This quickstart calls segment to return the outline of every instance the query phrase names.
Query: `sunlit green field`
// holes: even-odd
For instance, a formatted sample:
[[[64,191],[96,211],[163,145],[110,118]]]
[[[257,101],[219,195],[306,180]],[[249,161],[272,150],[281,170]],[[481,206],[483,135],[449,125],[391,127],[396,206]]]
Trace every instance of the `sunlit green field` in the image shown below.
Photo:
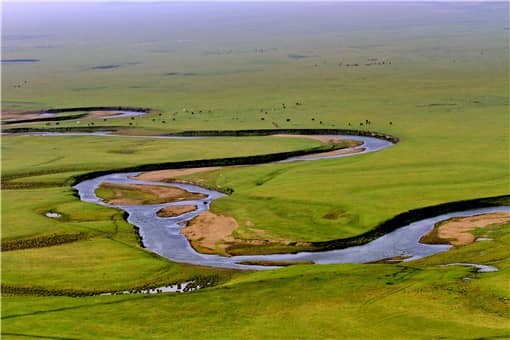
[[[120,337],[133,338],[235,338],[242,336],[250,339],[267,338],[349,338],[426,339],[438,337],[455,338],[504,338],[508,336],[508,241],[508,226],[490,235],[497,241],[475,243],[446,255],[441,254],[409,265],[356,265],[298,266],[240,276],[223,285],[194,293],[145,296],[140,295],[84,298],[20,296],[4,297],[3,318],[3,336],[58,336],[70,338]],[[501,272],[477,274],[464,267],[440,267],[436,265],[459,260],[488,263],[499,266]]]
[[[400,137],[400,143],[380,152],[338,159],[230,168],[189,175],[186,179],[234,189],[233,194],[213,202],[212,211],[234,217],[240,226],[235,236],[252,238],[251,228],[263,231],[267,240],[322,241],[358,235],[403,211],[446,202],[507,194],[509,187],[508,4],[401,4],[398,10],[382,7],[334,9],[320,6],[309,10],[274,6],[269,13],[260,7],[206,10],[167,9],[162,3],[151,9],[121,5],[64,6],[64,13],[37,5],[23,9],[6,7],[2,41],[2,59],[37,58],[39,63],[2,63],[2,112],[64,107],[113,105],[150,107],[155,111],[142,117],[9,125],[1,128],[121,127],[128,134],[152,134],[196,130],[320,128],[347,128],[379,131]],[[133,229],[118,210],[81,202],[67,184],[70,177],[88,172],[155,163],[264,154],[313,148],[321,142],[302,138],[249,137],[178,140],[85,136],[48,137],[3,135],[2,140],[2,243],[81,233],[86,238],[58,245],[2,252],[2,286],[45,290],[54,294],[113,291],[182,282],[198,276],[214,278],[218,286],[187,294],[73,297],[2,294],[2,337],[125,338],[459,338],[509,337],[508,225],[490,234],[494,241],[480,242],[402,265],[310,265],[252,273],[175,264],[140,247]],[[436,266],[454,261],[496,265],[500,272],[477,274],[468,268]],[[133,24],[144,15],[151,16],[140,33]],[[62,213],[60,220],[45,217],[47,211]],[[27,14],[22,26],[14,14]]]

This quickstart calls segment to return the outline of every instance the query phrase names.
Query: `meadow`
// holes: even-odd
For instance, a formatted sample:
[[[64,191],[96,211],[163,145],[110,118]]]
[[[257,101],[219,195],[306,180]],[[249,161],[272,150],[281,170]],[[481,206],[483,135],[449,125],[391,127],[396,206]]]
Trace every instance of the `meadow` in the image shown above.
[[[153,108],[153,112],[140,117],[18,124],[33,129],[78,128],[113,128],[130,135],[170,134],[183,131],[291,128],[337,128],[368,129],[398,136],[401,142],[380,152],[337,159],[228,168],[188,175],[184,179],[233,189],[233,194],[215,201],[211,208],[216,213],[234,217],[239,225],[236,237],[254,238],[253,229],[262,230],[267,240],[324,241],[358,235],[407,210],[453,201],[509,194],[508,4],[311,4],[296,6],[269,3],[270,12],[262,4],[222,4],[206,11],[199,6],[119,4],[4,6],[3,59],[36,58],[38,63],[2,63],[2,112],[81,106],[121,105]],[[484,338],[508,336],[508,225],[491,232],[495,241],[479,242],[420,260],[397,264],[302,265],[269,271],[251,272],[199,267],[168,261],[139,246],[137,235],[118,210],[81,202],[68,184],[71,177],[93,171],[164,162],[255,155],[312,148],[321,142],[303,138],[241,137],[182,140],[86,136],[2,136],[2,245],[39,238],[60,240],[53,246],[2,251],[2,337],[124,338],[337,338]],[[217,285],[189,294],[70,297],[74,295],[165,285],[198,277],[209,277]],[[494,264],[500,272],[482,274],[465,267],[438,267],[453,262]],[[143,33],[134,30],[132,23],[149,16]],[[19,12],[29,18],[45,17],[47,25],[38,20],[14,21]],[[60,220],[45,217],[47,211],[62,213]],[[80,234],[83,238],[62,240],[56,236]]]

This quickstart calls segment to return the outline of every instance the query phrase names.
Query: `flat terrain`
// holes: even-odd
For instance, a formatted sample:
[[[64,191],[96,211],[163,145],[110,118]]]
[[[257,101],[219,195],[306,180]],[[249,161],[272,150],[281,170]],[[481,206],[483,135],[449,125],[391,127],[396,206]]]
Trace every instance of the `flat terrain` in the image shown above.
[[[490,233],[495,241],[479,242],[406,265],[304,265],[240,276],[224,285],[190,294],[167,294],[148,296],[141,295],[81,298],[20,296],[3,298],[3,335],[52,336],[75,338],[114,337],[229,338],[245,337],[250,339],[269,338],[300,338],[320,337],[425,339],[437,337],[460,338],[508,337],[508,278],[510,267],[508,253],[510,225]],[[477,274],[467,267],[441,267],[437,265],[456,261],[495,264],[501,272]]]
[[[508,3],[470,4],[438,3],[400,4],[220,4],[212,8],[179,4],[4,5],[2,59],[38,59],[34,62],[2,63],[2,111],[25,111],[62,107],[118,105],[154,108],[145,116],[4,125],[2,129],[20,127],[39,129],[108,129],[132,136],[168,134],[190,130],[329,128],[373,130],[401,137],[399,144],[375,153],[318,161],[207,169],[203,171],[175,170],[146,175],[156,179],[174,178],[233,190],[232,194],[215,201],[210,210],[238,223],[228,236],[248,242],[266,240],[275,245],[293,242],[324,241],[358,235],[407,210],[453,201],[508,194],[509,180],[508,71]],[[192,266],[171,262],[140,247],[134,228],[126,222],[121,211],[79,201],[69,185],[71,177],[92,171],[166,162],[254,155],[306,149],[323,145],[323,141],[306,138],[258,137],[229,137],[185,140],[103,136],[2,136],[2,242],[19,250],[2,251],[2,337],[9,338],[29,337],[94,338],[408,338],[508,338],[509,224],[466,231],[495,240],[471,243],[431,257],[400,264],[295,265],[288,268],[253,273]],[[198,278],[214,282],[214,287],[184,294],[70,297],[76,295],[162,286]],[[493,273],[475,273],[473,268],[441,265],[455,262],[489,264],[500,270]],[[138,24],[140,16],[146,18],[143,31]],[[61,214],[57,219],[44,216],[49,212]],[[38,247],[22,249],[23,245],[36,243]]]
[[[192,193],[176,187],[151,185],[123,184],[101,183],[96,190],[96,195],[101,198],[107,203],[117,205],[137,205],[158,204],[189,200],[196,200],[206,198],[207,196],[203,194]]]

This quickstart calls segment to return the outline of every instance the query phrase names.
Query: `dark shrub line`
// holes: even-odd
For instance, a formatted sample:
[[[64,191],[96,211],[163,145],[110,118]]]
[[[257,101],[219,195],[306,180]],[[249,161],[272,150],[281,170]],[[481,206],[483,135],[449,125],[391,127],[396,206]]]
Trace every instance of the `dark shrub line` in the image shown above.
[[[333,135],[337,134],[358,136],[371,137],[386,140],[395,144],[399,142],[399,138],[395,136],[379,132],[374,131],[347,129],[313,129],[257,129],[235,130],[204,130],[184,131],[175,133],[174,135],[181,136],[267,136],[277,134],[287,134],[310,135]]]
[[[15,286],[6,284],[2,284],[1,287],[2,295],[27,295],[50,296],[62,296],[79,297],[94,296],[107,293],[114,294],[119,293],[119,290],[84,291],[71,289],[55,289],[39,287],[25,286]],[[198,275],[186,280],[172,282],[165,284],[156,284],[152,283],[137,287],[125,290],[133,294],[140,293],[145,290],[153,289],[164,286],[171,286],[176,285],[181,286],[182,291],[185,292],[191,291],[199,288],[201,289],[214,286],[220,283],[220,279],[218,275],[215,274],[210,276]],[[190,281],[189,283],[182,287],[182,281]]]
[[[166,169],[177,169],[201,167],[242,165],[261,164],[279,161],[292,157],[307,155],[311,154],[332,151],[340,148],[334,145],[325,145],[308,149],[293,151],[276,153],[261,155],[236,157],[212,159],[197,160],[174,162],[157,163],[107,170],[101,170],[74,176],[65,181],[67,185],[74,185],[82,181],[113,173],[136,172],[141,172]]]
[[[58,133],[67,132],[92,132],[90,133],[99,132],[110,132],[115,131],[118,129],[126,129],[130,127],[124,126],[102,126],[98,127],[88,126],[71,126],[67,127],[55,127],[41,128],[19,127],[3,129],[2,133],[12,134],[25,133],[29,133],[60,132]]]
[[[87,233],[79,232],[81,233],[69,234],[56,234],[45,236],[41,236],[29,239],[7,241],[1,240],[1,252],[10,251],[33,248],[40,248],[58,245],[83,240],[89,238]]]
[[[9,121],[5,121],[1,123],[4,125],[17,124],[23,123],[38,122],[44,122],[72,120],[79,119],[84,117],[88,115],[88,113],[82,113],[84,114],[79,114],[66,116],[48,117],[35,118],[18,120]]]
[[[143,241],[143,238],[140,233],[140,229],[138,226],[134,225],[133,226],[134,232],[138,243],[141,248],[146,248]],[[126,212],[124,215],[125,220],[127,221],[127,219],[129,216],[130,215]]]
[[[178,169],[200,167],[218,166],[249,165],[268,163],[287,159],[287,158],[332,151],[340,148],[334,145],[323,145],[321,146],[307,149],[260,155],[197,160],[174,162],[157,163],[128,167],[117,169],[95,171],[72,177],[66,181],[66,185],[74,185],[82,181],[109,174],[124,172],[138,172],[168,169]],[[346,134],[371,137],[385,140],[395,143],[399,143],[399,138],[394,136],[377,132],[371,131],[336,129],[267,129],[265,130],[219,130],[197,131],[186,131],[173,134],[179,136],[267,136],[275,134],[297,134],[301,135],[314,134],[328,135],[329,134]]]
[[[399,228],[414,222],[444,214],[459,211],[464,211],[473,209],[493,207],[503,205],[507,205],[510,199],[510,195],[505,195],[481,198],[451,202],[415,209],[409,210],[379,224],[373,229],[360,235],[348,238],[319,242],[312,242],[312,245],[316,248],[311,251],[319,251],[339,249],[365,244],[378,238]]]
[[[124,111],[145,112],[149,112],[152,110],[149,108],[140,107],[118,106],[88,106],[84,107],[80,107],[58,108],[53,108],[41,111],[43,113],[60,113],[64,112],[83,111]]]
[[[2,181],[2,190],[12,190],[27,189],[42,188],[46,188],[60,186],[63,184],[60,182],[12,182]]]
[[[29,113],[50,114],[72,112],[83,111],[87,112],[94,111],[125,111],[142,112],[147,113],[153,111],[149,108],[141,107],[115,106],[89,106],[85,107],[56,108],[37,111],[29,111],[20,113]],[[46,117],[34,118],[2,122],[3,125],[17,124],[21,123],[38,122],[43,122],[60,121],[80,119],[87,116],[88,113],[74,115],[57,117]],[[38,129],[23,128],[19,129],[6,129],[3,131],[7,133],[12,131],[13,133],[18,132],[54,131],[56,129]]]

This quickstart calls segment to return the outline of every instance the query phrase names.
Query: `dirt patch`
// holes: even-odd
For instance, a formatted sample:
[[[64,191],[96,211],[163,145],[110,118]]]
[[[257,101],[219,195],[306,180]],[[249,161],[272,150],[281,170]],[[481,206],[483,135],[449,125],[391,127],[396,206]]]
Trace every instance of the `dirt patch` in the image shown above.
[[[304,135],[284,134],[275,134],[270,136],[271,137],[275,136],[273,137],[294,138],[305,138],[312,139],[320,141],[324,143],[332,143],[336,144],[347,140],[340,138],[336,137],[332,138],[331,136],[321,135]]]
[[[315,153],[313,154],[296,157],[294,158],[298,158],[319,157],[329,157],[342,155],[359,153],[364,151],[366,149],[362,148],[349,148],[345,149],[335,150],[334,151],[319,153]]]
[[[1,118],[2,120],[13,119],[29,119],[40,118],[41,116],[41,112],[37,111],[2,111],[1,114]]]
[[[169,180],[174,178],[197,173],[221,169],[226,167],[202,167],[198,168],[174,169],[150,171],[142,173],[136,176],[129,177],[132,179],[150,181],[162,181]],[[324,143],[330,143],[337,144],[341,143],[345,144],[346,148],[353,148],[362,144],[362,142],[352,140],[337,138],[331,138],[331,136],[311,135],[276,134],[272,136],[287,138],[306,138],[318,140]],[[341,149],[328,152],[313,154],[313,156],[323,157],[324,156],[333,156],[345,154],[358,153],[364,151],[363,147],[355,149]],[[308,157],[312,155],[305,155],[304,157]]]
[[[84,118],[87,119],[97,119],[105,117],[108,117],[113,118],[118,115],[122,114],[121,112],[111,111],[90,111],[86,117]]]
[[[320,141],[324,143],[329,143],[337,145],[342,144],[344,148],[327,152],[313,154],[296,157],[294,158],[306,158],[311,156],[316,157],[329,157],[362,152],[366,149],[362,148],[355,148],[358,146],[362,145],[363,143],[359,141],[346,139],[324,135],[304,135],[282,134],[277,134],[272,136],[287,138],[291,137],[294,138],[299,138],[299,137],[312,139]]]
[[[165,170],[161,170],[145,172],[138,175],[130,177],[131,179],[149,181],[164,181],[173,178],[196,173],[201,172],[216,170],[223,167],[202,167],[200,168],[173,169]]]
[[[237,221],[231,217],[217,215],[209,211],[199,215],[189,222],[187,226],[180,231],[188,239],[195,250],[202,253],[223,255],[224,256],[278,253],[287,253],[293,251],[308,249],[312,248],[312,243],[281,240],[269,240],[264,231],[257,229],[249,229],[259,238],[255,239],[241,239],[231,235],[238,227]]]
[[[189,212],[194,211],[197,209],[197,205],[181,205],[177,206],[171,206],[165,207],[161,209],[157,212],[157,216],[162,217],[175,217]]]
[[[168,186],[151,185],[129,184],[121,184],[101,183],[96,190],[96,194],[110,204],[121,205],[132,205],[155,204],[167,203],[188,200],[199,200],[207,197],[207,195],[198,193],[192,193],[176,187]]]
[[[214,214],[214,213],[208,211],[199,215],[189,222],[187,226],[180,231],[195,247],[195,249],[201,249],[205,248],[206,252],[216,252],[216,244],[223,242],[228,239],[232,239],[231,234],[238,226],[237,222],[233,218]]]
[[[496,212],[494,213],[484,214],[466,217],[453,218],[439,223],[435,225],[433,230],[425,235],[420,240],[421,243],[436,244],[450,244],[456,246],[466,245],[475,241],[477,237],[468,232],[477,228],[483,228],[492,225],[500,225],[510,222],[510,212]]]

